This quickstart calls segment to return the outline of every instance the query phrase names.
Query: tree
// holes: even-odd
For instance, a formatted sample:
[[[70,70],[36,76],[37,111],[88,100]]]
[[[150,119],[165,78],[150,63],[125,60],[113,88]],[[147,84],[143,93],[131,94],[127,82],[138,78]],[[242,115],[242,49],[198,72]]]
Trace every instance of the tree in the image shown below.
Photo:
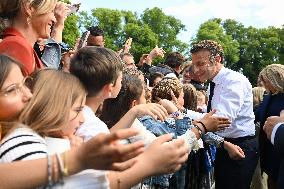
[[[279,35],[281,46],[279,49],[279,62],[282,64],[284,64],[284,26],[283,24],[282,28],[277,29],[277,31]]]
[[[78,21],[78,16],[76,15],[69,15],[65,22],[63,33],[63,42],[68,44],[69,46],[73,47],[75,44],[76,40],[80,35],[80,33],[77,25]]]
[[[149,25],[149,26],[153,32],[157,34],[158,38],[158,43],[157,45],[164,48],[167,52],[175,50],[178,51],[183,52],[185,51],[188,45],[177,39],[177,35],[182,31],[185,31],[185,25],[182,24],[181,21],[171,16],[166,15],[162,10],[156,7],[152,9],[146,9],[141,17],[144,23],[145,24]]]
[[[92,24],[97,25],[103,29],[105,33],[106,47],[116,50],[120,49],[129,36],[133,39],[132,47],[130,51],[134,56],[136,61],[138,61],[140,56],[144,53],[148,53],[157,45],[164,48],[168,52],[172,51],[176,51],[185,52],[188,46],[187,44],[177,39],[177,35],[184,30],[185,26],[181,22],[181,21],[171,16],[168,16],[163,13],[161,9],[157,8],[150,9],[146,9],[143,14],[139,15],[138,13],[129,11],[123,11],[115,10],[104,8],[98,8],[92,10],[91,16],[84,12],[80,13],[79,21],[81,26],[88,27]]]
[[[225,20],[222,24],[226,32],[226,34],[231,35],[233,39],[237,40],[240,45],[240,55],[239,53],[240,60],[235,64],[234,69],[241,71],[248,77],[252,84],[256,85],[259,72],[265,67],[270,64],[275,63],[279,63],[279,53],[281,44],[281,40],[277,29],[273,27],[270,27],[262,29],[258,29],[251,27],[246,28],[241,24],[233,20]]]

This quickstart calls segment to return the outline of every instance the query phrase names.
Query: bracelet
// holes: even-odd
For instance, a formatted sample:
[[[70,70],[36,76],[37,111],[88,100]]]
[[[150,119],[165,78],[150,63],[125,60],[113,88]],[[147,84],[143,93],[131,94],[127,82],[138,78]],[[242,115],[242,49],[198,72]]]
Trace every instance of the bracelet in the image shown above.
[[[193,126],[197,129],[201,139],[202,135],[203,137],[203,133],[199,126],[195,125]]]
[[[52,188],[53,184],[52,177],[52,160],[49,154],[47,154],[47,167],[48,179],[48,183],[47,187],[50,188]]]
[[[206,127],[204,123],[201,121],[197,121],[197,123],[200,123],[202,125],[205,132],[206,134],[208,132]]]
[[[64,159],[63,161],[64,163],[63,175],[66,177],[70,175],[69,174],[67,163],[67,152],[65,151],[63,155]]]
[[[61,157],[57,152],[56,155],[56,156],[58,163],[60,171],[60,177],[59,182],[60,184],[64,184],[64,178],[63,180],[64,172],[64,168],[63,161]]]
[[[58,170],[59,170],[58,165],[58,161],[56,160],[56,156],[51,156],[53,164],[52,162],[52,171],[53,183],[55,184],[57,183],[59,178],[59,174],[60,174]]]

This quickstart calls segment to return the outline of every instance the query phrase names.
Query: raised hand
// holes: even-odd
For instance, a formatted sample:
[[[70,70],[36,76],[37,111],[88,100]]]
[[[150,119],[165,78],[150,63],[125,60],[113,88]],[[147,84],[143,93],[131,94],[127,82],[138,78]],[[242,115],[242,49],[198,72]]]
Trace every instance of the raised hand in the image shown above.
[[[62,34],[64,27],[64,23],[68,14],[70,11],[70,10],[67,6],[67,4],[62,2],[58,2],[55,7],[54,11],[54,15],[56,19],[56,23],[55,21],[51,34],[51,37],[57,42],[59,43],[62,42]]]
[[[284,122],[284,111],[282,110],[280,114],[280,116],[271,116],[266,119],[263,129],[266,134],[268,139],[271,140],[271,136],[273,129],[276,125],[277,124],[283,122]]]
[[[154,174],[162,174],[171,173],[176,171],[180,169],[181,165],[187,160],[188,156],[188,147],[184,141],[184,139],[176,139],[172,140],[172,136],[171,134],[167,134],[159,137],[151,144],[141,156],[143,157],[144,155],[143,162],[145,165],[145,169],[147,169]]]
[[[144,151],[144,145],[141,141],[130,144],[122,144],[118,141],[120,140],[128,138],[137,134],[137,131],[133,129],[124,129],[116,131],[110,134],[99,134],[80,146],[77,150],[79,150],[77,157],[79,163],[81,161],[81,167],[84,169],[112,170],[117,170],[122,171],[120,170],[126,169],[132,166],[135,162],[131,161],[125,164],[116,164],[118,163],[126,161],[135,157],[140,154]]]
[[[57,2],[57,3],[54,10],[54,14],[56,18],[57,22],[56,21],[56,25],[64,25],[64,22],[67,16],[70,11],[69,7],[68,9],[68,4],[61,2]]]
[[[154,59],[159,56],[161,57],[165,57],[164,56],[165,51],[161,48],[160,49],[157,45],[154,49],[152,49],[148,56],[147,55],[146,61],[150,66],[153,60]]]
[[[157,100],[159,100],[158,104],[159,103],[161,105],[167,110],[168,114],[170,114],[174,112],[178,111],[178,109],[173,102],[166,99],[161,99],[157,97]]]
[[[205,126],[205,130],[213,132],[225,129],[225,128],[230,126],[231,123],[228,118],[212,115],[216,112],[216,110],[212,110],[204,116],[201,120],[197,120],[197,121],[201,121],[204,125]]]
[[[135,106],[130,110],[135,112],[135,117],[141,117],[145,115],[149,115],[155,119],[157,120],[158,118],[162,121],[164,121],[166,118],[168,114],[167,115],[167,111],[162,105],[154,103],[150,103],[146,104],[140,104]]]
[[[181,105],[180,104],[178,101],[178,100],[172,90],[170,92],[172,100],[172,101],[174,104],[178,109],[178,110],[183,111],[184,109],[185,108]]]
[[[132,38],[130,36],[126,41],[124,45],[123,52],[125,53],[129,53],[129,51],[131,47],[132,42]]]

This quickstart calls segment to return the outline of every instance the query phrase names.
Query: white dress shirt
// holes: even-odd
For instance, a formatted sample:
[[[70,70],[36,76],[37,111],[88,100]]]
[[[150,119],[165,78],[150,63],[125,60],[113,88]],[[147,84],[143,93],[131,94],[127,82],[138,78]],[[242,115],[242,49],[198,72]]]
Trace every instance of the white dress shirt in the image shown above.
[[[234,71],[224,67],[222,67],[218,74],[212,79],[215,84],[214,92],[211,103],[212,105],[212,109],[217,109],[217,115],[229,118],[232,124],[227,128],[225,130],[216,132],[216,134],[225,138],[235,138],[247,136],[251,136],[255,135],[255,128],[254,121],[255,117],[253,111],[253,102],[252,87],[249,81],[245,76],[240,73]],[[205,114],[198,114],[188,110],[187,115],[189,117],[201,118]],[[210,90],[208,88],[207,93],[209,97]]]
[[[281,123],[276,124],[272,131],[271,138],[271,142],[274,146],[275,135],[278,128],[283,124],[284,124],[284,122],[279,122]]]
[[[106,134],[110,133],[110,132],[106,124],[97,117],[91,108],[86,105],[85,105],[83,109],[83,114],[85,119],[84,123],[80,126],[76,132],[76,135],[82,137],[83,137],[84,141],[88,141],[89,140],[93,137],[101,133],[106,133]]]

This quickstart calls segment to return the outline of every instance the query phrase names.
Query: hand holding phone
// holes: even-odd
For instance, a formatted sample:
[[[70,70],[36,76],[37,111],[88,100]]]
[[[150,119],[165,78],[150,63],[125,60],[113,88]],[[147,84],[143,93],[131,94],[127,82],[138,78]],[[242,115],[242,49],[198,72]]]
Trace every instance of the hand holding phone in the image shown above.
[[[126,41],[123,47],[123,51],[124,53],[128,53],[131,47],[132,43],[132,39],[130,36]]]
[[[76,50],[77,50],[86,46],[87,44],[87,40],[90,34],[90,31],[87,31],[83,33],[79,41],[79,43]]]
[[[70,9],[70,12],[66,15],[68,16],[77,12],[78,12],[81,5],[81,3],[79,3],[77,4],[70,5],[66,6]]]

